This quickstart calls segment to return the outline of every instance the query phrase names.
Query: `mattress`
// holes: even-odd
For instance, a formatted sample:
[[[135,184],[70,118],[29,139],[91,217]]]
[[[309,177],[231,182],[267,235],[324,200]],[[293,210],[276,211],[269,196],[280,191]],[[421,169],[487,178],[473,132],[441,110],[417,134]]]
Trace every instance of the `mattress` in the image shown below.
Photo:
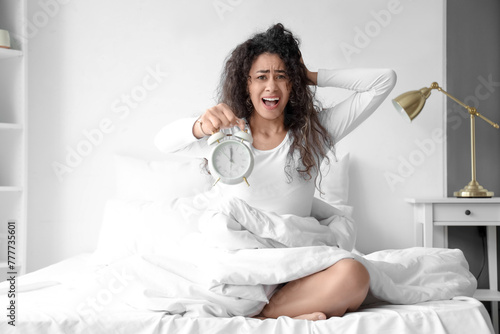
[[[122,277],[119,272],[106,286],[92,284],[92,279],[98,267],[90,261],[90,254],[83,254],[17,278],[16,299],[15,327],[9,325],[10,318],[3,316],[0,323],[0,333],[129,333],[133,334],[148,333],[326,333],[452,333],[493,333],[493,328],[488,314],[482,303],[470,297],[456,297],[450,300],[424,302],[411,305],[393,305],[385,303],[377,303],[363,306],[356,312],[349,313],[342,317],[335,317],[322,321],[297,320],[286,317],[263,320],[242,317],[222,318],[211,317],[201,318],[192,318],[134,308],[120,301],[121,286],[126,284],[126,277]],[[0,285],[0,303],[4,311],[12,298],[8,296],[9,284],[3,281]]]

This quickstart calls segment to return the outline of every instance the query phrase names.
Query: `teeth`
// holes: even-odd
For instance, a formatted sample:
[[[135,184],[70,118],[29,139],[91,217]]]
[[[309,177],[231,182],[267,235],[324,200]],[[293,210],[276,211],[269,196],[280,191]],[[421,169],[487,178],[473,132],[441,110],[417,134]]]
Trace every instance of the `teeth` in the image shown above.
[[[263,98],[263,100],[270,101],[279,101],[279,98]]]

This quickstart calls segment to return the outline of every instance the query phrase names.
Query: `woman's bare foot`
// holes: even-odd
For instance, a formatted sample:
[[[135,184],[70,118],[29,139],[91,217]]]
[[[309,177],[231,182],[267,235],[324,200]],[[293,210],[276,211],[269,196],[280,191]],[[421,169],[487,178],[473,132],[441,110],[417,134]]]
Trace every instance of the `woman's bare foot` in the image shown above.
[[[327,318],[325,314],[321,312],[312,312],[314,313],[300,315],[300,316],[293,317],[293,319],[310,320],[313,321],[322,320],[326,320]],[[253,317],[252,318],[263,320],[268,319],[270,319],[260,314]]]
[[[314,313],[305,314],[292,318],[295,319],[300,319],[316,321],[317,320],[326,320],[327,318],[325,314],[321,312],[312,312]]]
[[[258,315],[251,317],[257,319],[262,320],[269,319],[265,317],[260,314]]]

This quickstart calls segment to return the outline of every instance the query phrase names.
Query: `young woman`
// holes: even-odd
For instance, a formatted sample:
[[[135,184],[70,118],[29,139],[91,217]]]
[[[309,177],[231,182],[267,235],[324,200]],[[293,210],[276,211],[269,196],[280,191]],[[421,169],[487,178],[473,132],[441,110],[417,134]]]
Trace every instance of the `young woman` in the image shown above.
[[[231,132],[248,127],[253,138],[254,169],[249,179],[250,187],[243,183],[236,185],[217,184],[225,193],[242,199],[255,208],[282,214],[292,214],[305,217],[310,215],[317,178],[321,173],[319,167],[329,150],[338,142],[367,118],[381,103],[393,88],[396,80],[395,72],[387,69],[349,69],[309,71],[304,64],[300,53],[298,40],[279,23],[258,34],[236,47],[227,60],[221,80],[219,104],[208,109],[199,118],[179,120],[163,128],[156,137],[155,142],[158,148],[165,152],[183,151],[194,155],[207,157],[210,150],[206,144],[208,136],[217,131]],[[274,318],[285,316],[303,319],[318,320],[333,316],[340,316],[359,307],[367,295],[369,287],[369,275],[363,265],[353,259],[344,259],[322,271],[286,284],[274,293],[258,318]],[[331,108],[322,110],[316,104],[311,86],[338,87],[354,91],[353,95]]]

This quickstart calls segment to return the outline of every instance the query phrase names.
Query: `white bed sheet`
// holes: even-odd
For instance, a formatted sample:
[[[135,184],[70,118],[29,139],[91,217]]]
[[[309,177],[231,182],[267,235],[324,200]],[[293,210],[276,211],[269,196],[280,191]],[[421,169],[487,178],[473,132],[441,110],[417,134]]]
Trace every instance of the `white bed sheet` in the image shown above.
[[[18,278],[16,328],[7,324],[8,319],[3,315],[0,325],[0,333],[125,333],[292,333],[434,333],[493,333],[492,324],[485,308],[479,301],[468,297],[456,297],[451,300],[427,302],[409,305],[374,304],[362,307],[358,312],[348,313],[343,317],[314,322],[283,317],[276,319],[260,320],[242,317],[224,318],[190,318],[158,312],[138,310],[119,302],[115,295],[120,292],[120,284],[126,284],[126,280],[117,273],[116,280],[105,289],[85,283],[99,267],[90,263],[90,254],[83,254]],[[3,282],[0,286],[0,305],[6,305],[9,301],[6,292],[7,283]],[[40,287],[39,283],[44,283],[46,287]]]

